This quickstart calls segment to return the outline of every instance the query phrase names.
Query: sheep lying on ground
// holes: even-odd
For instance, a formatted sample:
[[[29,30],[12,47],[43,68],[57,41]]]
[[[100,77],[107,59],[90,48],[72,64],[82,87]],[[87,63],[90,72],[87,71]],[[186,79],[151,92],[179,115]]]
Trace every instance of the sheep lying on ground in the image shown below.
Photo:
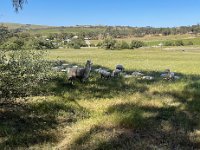
[[[119,76],[122,71],[123,70],[117,69],[115,69],[112,73],[113,74],[110,76],[115,77]]]
[[[175,76],[175,73],[170,71],[170,69],[166,69],[164,73],[160,75],[162,76],[160,77],[164,77],[163,78],[168,80],[173,79],[180,79],[180,77],[179,76]]]
[[[107,79],[111,77],[111,73],[106,70],[105,70],[101,68],[94,70],[99,73],[100,73],[101,77],[102,78],[106,78]]]
[[[150,76],[143,76],[142,79],[145,80],[154,80],[154,77]]]
[[[60,72],[63,68],[62,66],[55,66],[57,67],[52,67],[52,70],[56,72]]]
[[[132,75],[134,77],[139,77],[144,76],[144,74],[139,72],[133,72]]]
[[[72,82],[70,83],[73,83],[73,80],[78,79],[82,82],[88,79],[89,77],[90,72],[91,70],[92,62],[89,60],[88,59],[84,68],[79,68],[78,66],[71,68],[68,69],[68,80]]]

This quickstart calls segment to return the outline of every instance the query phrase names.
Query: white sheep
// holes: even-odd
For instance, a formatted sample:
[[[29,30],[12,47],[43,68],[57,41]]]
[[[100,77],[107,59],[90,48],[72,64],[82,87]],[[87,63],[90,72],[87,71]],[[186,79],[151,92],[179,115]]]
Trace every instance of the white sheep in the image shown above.
[[[122,71],[123,70],[117,69],[115,69],[112,73],[112,75],[110,76],[114,77],[119,76]]]
[[[136,77],[140,77],[145,75],[144,74],[139,72],[134,72],[133,71],[132,76]]]
[[[101,77],[102,78],[106,78],[107,79],[111,77],[111,73],[106,70],[105,70],[101,68],[97,69],[96,68],[96,72],[100,73]]]
[[[150,76],[143,76],[142,79],[147,80],[154,80],[154,77]]]
[[[132,78],[134,76],[126,74],[125,73],[124,78]]]
[[[160,75],[162,76],[160,77],[164,77],[163,78],[168,80],[171,79],[180,79],[180,77],[179,76],[175,76],[175,73],[170,71],[170,69],[166,69],[164,73]]]

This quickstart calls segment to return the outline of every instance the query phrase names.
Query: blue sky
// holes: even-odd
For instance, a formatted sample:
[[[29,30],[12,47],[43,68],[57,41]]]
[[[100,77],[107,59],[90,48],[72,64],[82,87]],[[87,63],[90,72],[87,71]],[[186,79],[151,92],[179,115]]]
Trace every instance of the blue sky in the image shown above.
[[[82,25],[118,25],[141,26],[166,27],[171,27],[185,25],[191,25],[195,24],[200,23],[200,0],[28,0],[28,4],[25,5],[23,10],[16,14],[12,6],[11,0],[1,0],[0,11],[0,22],[7,22],[24,23],[35,24],[48,25],[59,26]]]

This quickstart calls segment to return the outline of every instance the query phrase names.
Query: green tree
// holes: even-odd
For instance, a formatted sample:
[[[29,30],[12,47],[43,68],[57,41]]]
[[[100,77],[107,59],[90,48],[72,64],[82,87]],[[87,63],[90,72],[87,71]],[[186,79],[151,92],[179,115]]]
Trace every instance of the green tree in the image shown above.
[[[84,40],[79,38],[78,39],[74,39],[67,45],[70,47],[76,49],[80,49],[82,47],[86,47],[87,46]]]
[[[179,40],[175,41],[175,46],[184,46],[184,44],[182,40]]]
[[[117,47],[115,47],[117,42],[117,41],[111,38],[107,38],[103,41],[102,46],[103,48],[113,50]]]
[[[129,49],[129,45],[126,41],[122,41],[121,44],[121,49]]]
[[[144,46],[144,42],[135,40],[133,40],[130,45],[130,49],[132,49],[139,48]]]
[[[8,41],[11,42],[7,45],[12,45],[12,48],[8,48],[6,49],[1,47],[0,50],[0,100],[1,102],[2,98],[10,100],[15,98],[28,96],[32,94],[37,88],[38,90],[38,85],[44,82],[47,77],[49,70],[48,63],[44,58],[44,52],[42,51],[38,51],[29,49],[27,50],[21,47],[25,46],[24,45],[24,41],[15,37],[15,38],[11,39],[14,41]],[[3,29],[4,37],[6,37],[10,34],[4,29]]]
[[[2,48],[9,51],[10,50],[15,50],[24,49],[25,42],[24,41],[22,38],[18,38],[14,37],[10,39],[1,46]]]
[[[0,97],[3,98],[11,100],[19,97],[23,97],[31,95],[38,87],[38,85],[44,82],[46,80],[44,80],[47,76],[48,70],[49,70],[47,61],[44,60],[42,51],[28,50],[23,50],[7,51],[0,49]]]
[[[167,41],[163,44],[166,46],[174,46],[174,42],[170,41]]]
[[[10,33],[9,32],[7,28],[8,27],[2,26],[0,26],[0,44],[6,40],[8,38]]]

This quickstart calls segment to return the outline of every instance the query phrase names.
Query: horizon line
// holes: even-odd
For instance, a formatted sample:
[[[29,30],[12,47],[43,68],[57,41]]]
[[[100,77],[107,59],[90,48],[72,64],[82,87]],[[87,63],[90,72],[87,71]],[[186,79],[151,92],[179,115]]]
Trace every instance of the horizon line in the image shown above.
[[[173,28],[186,27],[190,27],[196,25],[200,25],[199,23],[194,24],[190,25],[186,25],[174,26],[158,26],[160,27],[156,26],[149,26],[151,25],[144,26],[140,26],[124,25],[113,25],[97,24],[84,24],[68,25],[55,25],[57,26],[53,25],[39,24],[30,23],[26,23],[12,22],[0,22],[0,24],[11,24],[26,25],[33,25],[40,26],[55,27],[69,27],[88,26],[94,27],[95,26],[110,27],[125,27],[140,28],[148,27],[151,28]]]

